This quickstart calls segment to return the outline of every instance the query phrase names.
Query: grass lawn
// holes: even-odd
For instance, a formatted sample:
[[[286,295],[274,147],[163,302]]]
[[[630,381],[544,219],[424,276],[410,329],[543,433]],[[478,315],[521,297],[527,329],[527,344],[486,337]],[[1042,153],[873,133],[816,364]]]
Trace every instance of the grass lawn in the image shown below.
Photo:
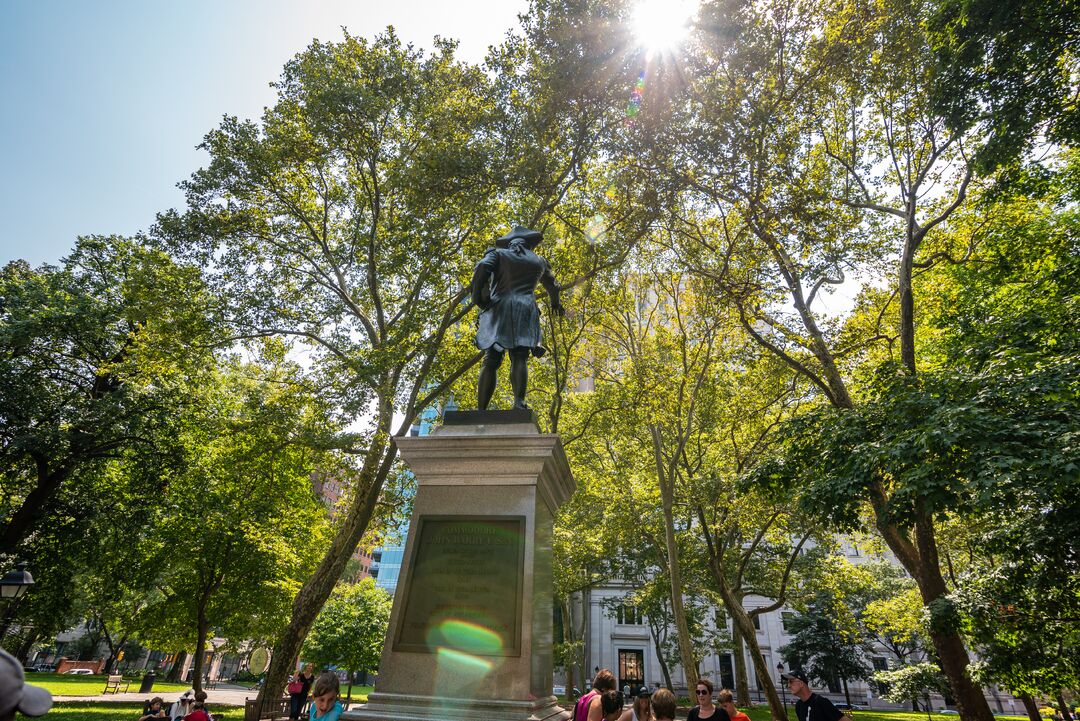
[[[352,688],[352,703],[366,703],[368,695],[372,692],[373,686],[354,685]],[[348,688],[347,684],[342,684],[340,690],[340,697],[343,703],[344,702]]]
[[[865,710],[852,712],[853,721],[927,721],[927,714],[908,711],[884,711]],[[767,704],[748,709],[739,709],[748,714],[752,721],[770,721],[771,715]],[[930,717],[931,721],[958,721],[959,717],[955,715],[931,713]],[[1027,716],[997,716],[1003,721],[1027,721]],[[788,718],[795,721],[794,706],[789,702],[788,709]]]
[[[102,694],[108,678],[106,675],[74,675],[58,674],[49,672],[43,673],[30,672],[26,674],[26,681],[30,684],[44,688],[54,695],[73,696],[93,696]],[[162,692],[183,691],[190,688],[190,684],[180,684],[161,681],[156,681],[153,688],[153,693]],[[129,691],[138,691],[141,680],[140,676],[124,679],[130,682]]]
[[[59,702],[47,713],[47,718],[65,721],[137,721],[142,711],[142,704],[119,703],[113,704],[94,702]],[[243,721],[244,709],[240,707],[227,707],[211,705],[209,709],[216,719],[227,721]]]

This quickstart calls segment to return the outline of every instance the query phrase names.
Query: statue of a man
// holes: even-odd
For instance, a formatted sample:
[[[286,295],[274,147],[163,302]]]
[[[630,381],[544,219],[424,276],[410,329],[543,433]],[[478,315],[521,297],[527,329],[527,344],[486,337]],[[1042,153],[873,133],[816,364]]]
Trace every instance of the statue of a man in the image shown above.
[[[495,241],[497,247],[489,249],[475,268],[471,286],[473,302],[481,309],[476,340],[477,347],[486,351],[478,381],[478,409],[486,410],[496,385],[498,369],[507,350],[511,357],[511,383],[515,398],[514,407],[524,409],[527,389],[527,362],[530,355],[542,356],[546,352],[541,343],[540,315],[535,295],[536,284],[542,283],[547,291],[553,312],[563,315],[563,309],[559,301],[559,288],[548,263],[532,251],[542,240],[542,233],[516,225],[511,232]]]

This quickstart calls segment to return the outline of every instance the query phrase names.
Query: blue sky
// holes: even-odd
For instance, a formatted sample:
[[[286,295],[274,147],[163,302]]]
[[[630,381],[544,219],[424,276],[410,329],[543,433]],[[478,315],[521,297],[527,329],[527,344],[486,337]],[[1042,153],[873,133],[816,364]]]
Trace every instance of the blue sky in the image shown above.
[[[499,42],[526,8],[526,0],[291,0],[188,0],[179,3],[160,0],[0,0],[0,264],[22,257],[34,264],[58,262],[72,247],[78,234],[132,234],[149,226],[157,212],[183,203],[176,184],[205,162],[205,155],[194,148],[224,114],[255,118],[274,99],[269,83],[277,78],[284,63],[316,37],[323,40],[340,38],[342,25],[355,35],[373,36],[392,23],[403,40],[427,47],[435,34],[460,39],[462,58],[479,62],[488,46]]]

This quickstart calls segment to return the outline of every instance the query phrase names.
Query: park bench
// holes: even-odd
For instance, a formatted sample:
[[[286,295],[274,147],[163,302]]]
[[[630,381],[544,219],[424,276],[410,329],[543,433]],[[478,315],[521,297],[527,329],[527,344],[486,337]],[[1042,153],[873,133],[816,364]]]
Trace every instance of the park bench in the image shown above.
[[[121,684],[123,687],[122,691],[126,692],[129,686],[129,682],[123,679],[122,675],[110,675],[107,680],[107,682],[103,693],[111,693],[115,694],[121,692]]]
[[[284,696],[283,698],[264,701],[260,709],[256,699],[245,699],[245,708],[244,721],[256,721],[284,719],[288,719],[290,698]],[[301,713],[301,719],[308,719],[308,713]]]

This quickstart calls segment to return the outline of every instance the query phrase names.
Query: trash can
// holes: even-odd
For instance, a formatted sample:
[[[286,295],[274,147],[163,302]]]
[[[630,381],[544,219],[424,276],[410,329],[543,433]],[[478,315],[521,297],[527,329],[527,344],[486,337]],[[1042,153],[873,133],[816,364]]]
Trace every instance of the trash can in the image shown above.
[[[152,692],[152,688],[155,681],[155,674],[153,669],[144,675],[139,690],[139,694]]]

